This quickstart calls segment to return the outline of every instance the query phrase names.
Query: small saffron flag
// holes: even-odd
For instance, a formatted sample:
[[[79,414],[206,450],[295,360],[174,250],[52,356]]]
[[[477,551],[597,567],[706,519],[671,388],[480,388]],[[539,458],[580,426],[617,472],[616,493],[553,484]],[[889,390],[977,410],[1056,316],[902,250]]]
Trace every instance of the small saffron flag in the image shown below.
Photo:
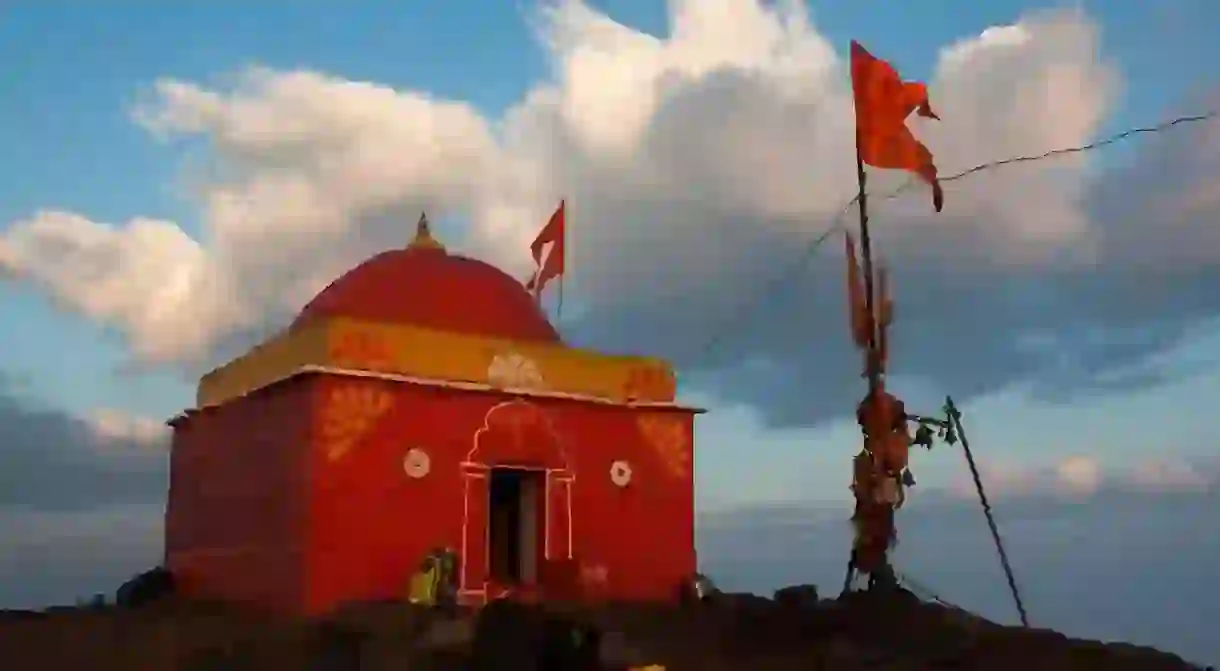
[[[883,371],[888,363],[889,346],[888,341],[888,333],[893,317],[893,303],[890,295],[888,275],[888,269],[882,265],[877,272],[877,293],[874,318],[877,324],[875,352],[879,369]]]
[[[848,300],[850,319],[850,326],[853,340],[858,347],[868,349],[873,343],[875,331],[875,324],[867,305],[860,267],[857,257],[855,244],[851,234],[847,233],[845,237],[846,247]]]
[[[538,295],[550,280],[562,277],[565,271],[565,202],[562,200],[546,225],[531,244],[531,252],[537,267],[537,271],[526,284],[526,288]]]
[[[904,82],[894,68],[886,61],[876,58],[854,40],[851,44],[851,69],[857,128],[857,148],[862,163],[878,168],[907,170],[916,174],[932,186],[934,209],[939,212],[943,206],[943,193],[931,153],[912,133],[905,123],[912,111],[926,118],[939,119],[930,107],[926,85],[916,82]]]

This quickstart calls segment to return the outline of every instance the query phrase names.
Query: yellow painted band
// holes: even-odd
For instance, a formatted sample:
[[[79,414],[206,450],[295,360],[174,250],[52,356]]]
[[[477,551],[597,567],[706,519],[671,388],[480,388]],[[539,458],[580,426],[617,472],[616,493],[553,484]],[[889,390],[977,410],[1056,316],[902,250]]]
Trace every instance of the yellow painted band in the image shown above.
[[[672,368],[665,361],[644,357],[607,355],[558,345],[516,342],[492,338],[446,333],[410,326],[372,323],[341,318],[316,321],[281,334],[201,378],[196,401],[199,406],[219,404],[288,376],[308,365],[368,371],[437,380],[497,385],[506,374],[525,381],[504,386],[532,386],[554,392],[625,401],[672,402],[676,393]]]

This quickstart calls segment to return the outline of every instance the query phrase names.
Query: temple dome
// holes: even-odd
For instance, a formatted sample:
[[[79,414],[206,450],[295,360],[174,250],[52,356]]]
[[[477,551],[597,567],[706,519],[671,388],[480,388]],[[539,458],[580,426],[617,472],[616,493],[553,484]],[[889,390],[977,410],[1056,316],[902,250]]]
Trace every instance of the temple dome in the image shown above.
[[[448,332],[530,342],[558,343],[559,335],[533,297],[518,280],[484,262],[448,253],[431,235],[426,218],[421,217],[415,239],[408,247],[377,254],[334,280],[304,307],[293,323],[293,328],[320,318],[343,317],[367,321],[408,325]]]

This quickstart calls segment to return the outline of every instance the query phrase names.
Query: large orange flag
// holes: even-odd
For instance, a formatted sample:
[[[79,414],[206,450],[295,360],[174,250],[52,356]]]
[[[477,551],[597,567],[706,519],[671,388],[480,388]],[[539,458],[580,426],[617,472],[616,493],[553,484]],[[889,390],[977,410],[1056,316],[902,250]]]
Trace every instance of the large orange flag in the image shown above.
[[[542,290],[550,280],[562,276],[565,270],[565,202],[561,201],[557,209],[531,245],[531,253],[538,267],[536,274],[527,282],[526,288],[540,296]],[[544,259],[543,252],[549,243],[550,248]]]
[[[880,168],[908,170],[915,173],[932,186],[934,207],[939,213],[943,206],[943,192],[939,183],[931,152],[915,138],[904,122],[913,111],[926,118],[940,119],[931,109],[925,84],[915,82],[903,82],[898,73],[888,62],[874,57],[857,42],[851,44],[851,70],[856,113],[858,152],[863,163]]]

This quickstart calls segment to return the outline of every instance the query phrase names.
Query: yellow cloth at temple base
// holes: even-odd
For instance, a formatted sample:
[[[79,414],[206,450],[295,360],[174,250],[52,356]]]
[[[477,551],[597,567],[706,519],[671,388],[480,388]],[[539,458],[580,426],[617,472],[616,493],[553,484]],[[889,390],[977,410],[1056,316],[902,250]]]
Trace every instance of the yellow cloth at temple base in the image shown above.
[[[410,603],[428,606],[436,605],[436,577],[437,569],[433,567],[427,570],[414,573],[411,578],[409,599]]]

